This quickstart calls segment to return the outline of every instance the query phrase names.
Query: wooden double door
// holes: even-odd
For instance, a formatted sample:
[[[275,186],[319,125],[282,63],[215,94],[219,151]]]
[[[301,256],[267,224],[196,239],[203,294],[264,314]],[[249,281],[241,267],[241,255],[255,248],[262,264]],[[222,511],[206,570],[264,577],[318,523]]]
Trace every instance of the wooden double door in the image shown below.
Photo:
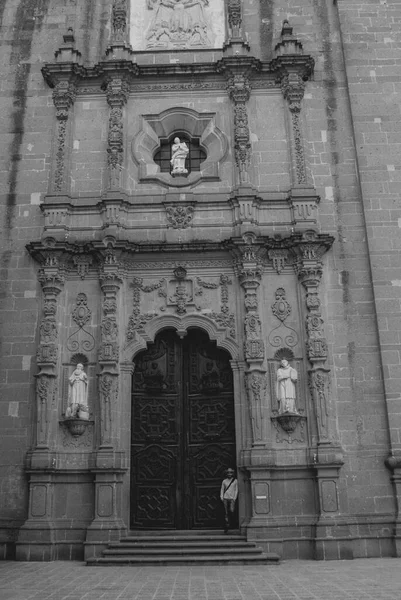
[[[182,340],[174,330],[164,330],[146,351],[139,354],[135,360],[132,391],[131,480],[131,528],[174,529],[213,528],[222,526],[221,504],[219,496],[221,482],[226,468],[230,466],[235,468],[236,457],[233,391],[233,380],[229,354],[215,345],[204,332],[193,328]]]

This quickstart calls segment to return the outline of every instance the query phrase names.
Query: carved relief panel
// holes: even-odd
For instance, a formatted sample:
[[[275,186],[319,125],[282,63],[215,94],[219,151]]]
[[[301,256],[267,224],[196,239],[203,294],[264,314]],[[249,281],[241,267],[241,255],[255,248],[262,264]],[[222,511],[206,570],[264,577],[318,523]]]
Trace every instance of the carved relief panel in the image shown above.
[[[227,274],[213,274],[204,278],[182,265],[178,265],[173,269],[164,272],[162,277],[147,278],[134,276],[131,280],[132,299],[127,299],[127,304],[132,306],[128,319],[126,333],[126,342],[128,343],[134,339],[136,334],[143,335],[146,330],[147,324],[157,317],[169,314],[181,317],[190,314],[195,314],[207,316],[221,329],[226,329],[227,333],[232,339],[236,338],[235,309],[235,297],[232,290],[233,278]]]
[[[180,50],[217,48],[222,47],[225,36],[225,17],[223,0],[135,0],[131,5],[130,32],[130,42],[134,50],[167,50],[171,49]]]

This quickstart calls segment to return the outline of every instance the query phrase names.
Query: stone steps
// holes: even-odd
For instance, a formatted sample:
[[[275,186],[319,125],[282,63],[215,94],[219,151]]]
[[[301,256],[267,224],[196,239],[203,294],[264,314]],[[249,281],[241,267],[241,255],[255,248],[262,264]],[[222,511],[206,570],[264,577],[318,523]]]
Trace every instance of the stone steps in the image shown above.
[[[245,537],[238,534],[219,535],[208,532],[186,532],[141,532],[137,535],[130,535],[119,542],[110,544],[100,557],[88,559],[87,566],[124,565],[219,565],[227,564],[231,565],[248,564],[278,564],[279,556],[272,553],[266,553],[253,542],[248,542]]]

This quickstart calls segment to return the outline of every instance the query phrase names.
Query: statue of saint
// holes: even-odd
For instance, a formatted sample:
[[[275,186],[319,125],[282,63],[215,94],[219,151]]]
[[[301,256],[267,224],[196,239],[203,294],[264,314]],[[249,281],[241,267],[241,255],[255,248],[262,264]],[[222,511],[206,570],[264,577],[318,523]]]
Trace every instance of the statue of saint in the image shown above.
[[[280,368],[277,371],[277,375],[276,392],[279,403],[279,414],[290,413],[298,413],[295,402],[296,394],[295,382],[297,381],[297,371],[291,367],[286,359],[282,359]]]
[[[172,168],[171,175],[182,174],[186,174],[189,172],[185,167],[185,161],[189,151],[187,144],[184,142],[180,142],[180,138],[176,137],[172,146],[172,157],[170,161]]]
[[[83,365],[79,362],[69,379],[69,390],[68,399],[69,405],[66,411],[66,418],[79,418],[79,410],[87,410],[88,386],[88,379],[86,374],[83,369]]]

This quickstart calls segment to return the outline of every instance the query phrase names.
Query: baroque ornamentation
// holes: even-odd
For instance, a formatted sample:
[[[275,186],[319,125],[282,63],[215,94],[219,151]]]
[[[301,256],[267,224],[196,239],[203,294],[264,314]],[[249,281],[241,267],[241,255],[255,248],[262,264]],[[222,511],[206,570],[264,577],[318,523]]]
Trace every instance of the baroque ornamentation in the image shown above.
[[[246,104],[250,98],[251,88],[249,78],[243,74],[239,74],[231,76],[227,83],[227,90],[230,97],[234,103],[234,139],[235,159],[239,170],[240,180],[242,182],[248,181],[248,175],[247,171],[251,157],[250,131],[249,130],[247,110]]]
[[[268,249],[268,258],[272,261],[273,267],[278,274],[280,274],[284,268],[286,263],[288,259],[288,249]]]
[[[320,235],[313,231],[304,233],[293,248],[296,260],[295,266],[299,279],[306,291],[306,306],[308,313],[306,317],[306,326],[307,340],[306,344],[308,359],[312,366],[309,372],[309,387],[313,402],[318,428],[319,439],[325,440],[330,439],[328,413],[330,386],[330,370],[326,366],[328,351],[328,345],[325,336],[321,307],[321,301],[319,297],[319,286],[322,275],[322,257],[333,241],[330,236]]]
[[[172,206],[166,206],[166,215],[168,224],[175,229],[185,229],[190,226],[193,218],[194,212],[194,206],[170,205]]]
[[[73,255],[73,261],[77,269],[78,274],[81,279],[85,279],[86,275],[88,275],[90,266],[91,266],[93,260],[91,256],[82,254],[82,255]]]
[[[219,326],[227,328],[230,336],[235,339],[236,335],[235,322],[235,318],[234,314],[229,311],[229,304],[228,306],[229,296],[228,285],[232,285],[232,279],[227,275],[221,273],[219,282],[221,293],[221,308],[219,313],[213,312],[209,315]]]
[[[227,4],[228,20],[229,26],[231,30],[232,34],[232,38],[240,38],[240,33],[242,21],[242,7],[241,0],[228,0]]]
[[[279,415],[270,418],[276,431],[276,442],[279,443],[285,442],[289,444],[296,442],[300,443],[305,442],[305,431],[304,433],[306,418],[305,416],[292,414],[290,415]]]
[[[125,40],[127,28],[127,21],[128,9],[127,0],[114,0],[113,4],[112,13],[112,19],[113,41],[116,42],[124,42]]]
[[[328,439],[329,435],[328,428],[328,418],[329,414],[328,407],[330,388],[330,370],[322,367],[316,367],[309,371],[309,389],[313,400],[319,435],[319,439]]]
[[[254,444],[260,443],[264,437],[263,422],[264,424],[264,412],[266,401],[267,381],[266,374],[261,371],[250,371],[246,373],[246,384],[252,430]]]
[[[53,92],[53,101],[56,108],[57,128],[57,132],[56,136],[57,142],[57,147],[55,155],[54,188],[54,192],[60,192],[64,190],[66,184],[65,177],[66,145],[67,129],[69,110],[75,100],[76,94],[76,88],[75,84],[65,80],[57,83]]]
[[[286,298],[286,293],[284,288],[278,288],[275,293],[275,301],[271,306],[273,315],[280,321],[280,324],[271,331],[268,337],[270,345],[274,347],[279,347],[285,345],[289,347],[297,346],[299,339],[297,332],[292,328],[285,324],[285,321],[291,313],[292,309]]]
[[[72,319],[78,327],[78,329],[72,332],[69,336],[66,343],[67,349],[71,352],[78,352],[81,347],[86,352],[90,352],[95,347],[95,340],[92,334],[85,329],[85,325],[90,321],[92,313],[87,304],[88,303],[86,294],[82,293],[78,293],[75,305],[72,311],[71,316]]]
[[[109,185],[111,189],[119,188],[121,183],[121,175],[124,159],[123,122],[123,108],[126,103],[128,98],[129,88],[127,81],[120,78],[114,78],[107,81],[106,90],[107,101],[110,107],[107,150],[108,160]]]
[[[296,73],[291,73],[282,78],[281,86],[284,97],[288,102],[291,114],[294,143],[294,153],[297,184],[306,184],[307,182],[305,165],[304,146],[300,120],[301,102],[304,94],[305,84],[300,76]]]
[[[161,279],[156,283],[148,285],[143,285],[143,278],[134,277],[132,282],[133,290],[133,309],[129,318],[126,335],[127,341],[134,339],[136,331],[139,333],[144,332],[144,325],[156,316],[157,316],[155,312],[149,312],[142,315],[140,306],[141,302],[141,292],[148,293],[157,290],[160,297],[166,297],[166,279]]]
[[[111,417],[112,411],[112,402],[117,403],[118,397],[118,375],[105,372],[99,376],[99,388],[101,420],[100,436],[101,438],[101,447],[110,447],[112,444],[112,421]]]

